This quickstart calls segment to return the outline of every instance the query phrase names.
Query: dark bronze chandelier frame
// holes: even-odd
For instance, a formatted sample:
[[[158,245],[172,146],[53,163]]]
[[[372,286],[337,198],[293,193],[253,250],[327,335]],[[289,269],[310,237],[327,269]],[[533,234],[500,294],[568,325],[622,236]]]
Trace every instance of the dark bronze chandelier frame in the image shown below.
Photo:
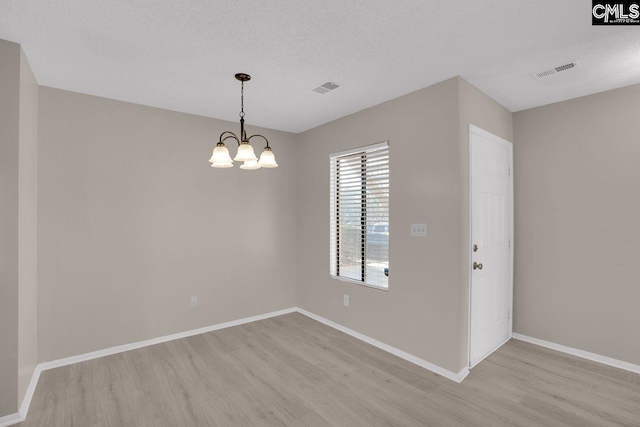
[[[251,139],[257,137],[264,139],[266,143],[265,149],[271,150],[268,139],[262,135],[256,134],[247,137],[244,125],[244,82],[251,79],[250,75],[243,73],[235,73],[235,78],[241,82],[241,110],[239,114],[240,118],[240,139],[237,135],[230,131],[226,131],[221,134],[217,146],[224,146],[224,142],[228,139],[234,139],[240,147],[241,143],[249,144]]]

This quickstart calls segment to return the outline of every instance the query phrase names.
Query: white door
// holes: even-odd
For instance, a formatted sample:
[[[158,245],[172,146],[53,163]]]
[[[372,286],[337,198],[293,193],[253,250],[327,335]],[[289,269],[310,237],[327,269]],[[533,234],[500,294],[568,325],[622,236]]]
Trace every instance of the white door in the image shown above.
[[[470,124],[469,134],[471,207],[471,252],[470,309],[470,343],[469,358],[470,366],[474,366],[511,338],[512,272],[512,232],[513,204],[512,181],[512,144]]]

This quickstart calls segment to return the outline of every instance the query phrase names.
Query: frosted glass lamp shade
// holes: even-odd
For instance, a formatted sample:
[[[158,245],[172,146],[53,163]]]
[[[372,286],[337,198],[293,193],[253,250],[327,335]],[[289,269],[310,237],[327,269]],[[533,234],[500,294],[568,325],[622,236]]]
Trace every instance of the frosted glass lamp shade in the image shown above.
[[[258,163],[261,167],[268,168],[275,168],[279,166],[276,162],[275,157],[270,147],[265,147],[265,148],[260,157],[260,159]]]
[[[241,169],[246,170],[253,170],[260,169],[261,167],[256,160],[250,160],[243,162],[243,163],[240,167]]]
[[[228,149],[223,144],[219,143],[214,149],[211,157],[208,162],[215,163],[228,163],[232,162]]]
[[[258,159],[255,154],[252,146],[248,142],[244,142],[239,145],[237,154],[234,160],[237,161],[247,162],[248,161],[257,161]]]
[[[226,168],[233,167],[233,163],[228,150],[223,143],[218,143],[214,149],[211,157],[208,161],[212,163],[211,167],[220,168]]]

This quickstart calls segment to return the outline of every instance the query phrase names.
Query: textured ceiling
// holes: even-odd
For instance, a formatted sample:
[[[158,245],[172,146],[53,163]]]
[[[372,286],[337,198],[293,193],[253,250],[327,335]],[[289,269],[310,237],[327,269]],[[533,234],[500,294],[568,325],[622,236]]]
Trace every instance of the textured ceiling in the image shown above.
[[[248,124],[299,132],[460,74],[513,112],[519,110],[640,82],[640,28],[591,26],[591,2],[585,0],[487,1],[363,0],[209,1],[143,0],[0,0],[0,38],[21,43],[40,85],[96,95],[195,114],[237,121],[239,106],[239,84],[232,76],[237,72],[248,72],[253,78],[245,88],[245,111]],[[542,80],[535,80],[530,74],[575,59],[583,66]],[[323,96],[311,90],[330,79],[343,86]]]

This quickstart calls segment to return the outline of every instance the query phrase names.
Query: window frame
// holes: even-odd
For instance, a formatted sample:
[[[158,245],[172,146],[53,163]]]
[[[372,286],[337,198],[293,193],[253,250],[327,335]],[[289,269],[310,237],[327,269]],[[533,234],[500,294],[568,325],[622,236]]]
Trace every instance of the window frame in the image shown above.
[[[363,146],[331,154],[330,157],[330,228],[335,226],[335,230],[330,230],[330,274],[330,278],[366,287],[377,290],[388,292],[390,287],[390,276],[387,276],[387,286],[382,286],[366,282],[365,280],[359,280],[339,275],[340,269],[339,252],[339,229],[340,225],[338,192],[339,188],[338,178],[339,174],[339,158],[362,153],[362,183],[361,187],[362,191],[362,213],[360,223],[361,230],[362,264],[362,277],[365,277],[366,269],[366,247],[368,228],[366,217],[366,193],[367,189],[366,182],[366,153],[382,149],[390,149],[389,141],[384,141],[379,143]],[[389,265],[390,255],[390,246],[387,247],[387,265]],[[387,219],[387,233],[389,233],[391,220]],[[387,166],[388,173],[390,176],[390,157]],[[390,198],[387,206],[390,211]],[[331,233],[335,231],[335,238]],[[335,167],[335,177],[333,172]],[[375,228],[375,223],[371,229]],[[333,261],[331,257],[336,257]]]

